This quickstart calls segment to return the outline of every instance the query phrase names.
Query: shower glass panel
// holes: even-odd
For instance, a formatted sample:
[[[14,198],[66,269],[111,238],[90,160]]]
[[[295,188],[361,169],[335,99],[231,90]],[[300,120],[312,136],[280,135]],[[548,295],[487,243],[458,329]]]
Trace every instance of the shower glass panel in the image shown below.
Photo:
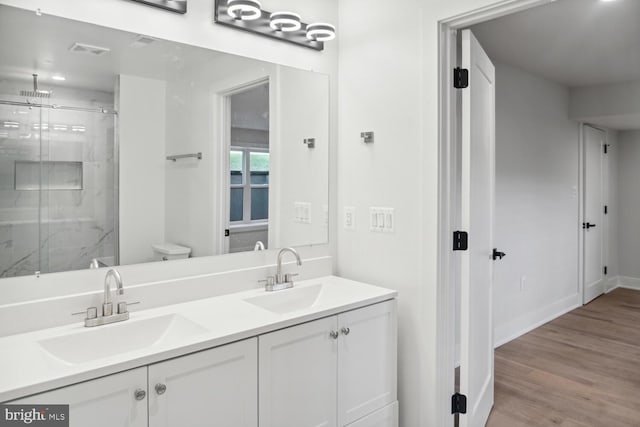
[[[24,191],[16,190],[16,165],[34,161],[37,166],[41,158],[41,151],[40,137],[41,109],[21,106],[0,105],[0,277],[9,277],[30,274],[40,270],[40,215],[41,195],[39,191]],[[41,178],[39,167],[29,169],[29,181],[34,181],[39,187]]]
[[[117,195],[115,145],[115,116],[111,113],[103,113],[81,107],[67,108],[31,107],[0,104],[0,277],[11,277],[41,273],[58,272],[88,268],[92,259],[97,258],[101,265],[117,265]]]

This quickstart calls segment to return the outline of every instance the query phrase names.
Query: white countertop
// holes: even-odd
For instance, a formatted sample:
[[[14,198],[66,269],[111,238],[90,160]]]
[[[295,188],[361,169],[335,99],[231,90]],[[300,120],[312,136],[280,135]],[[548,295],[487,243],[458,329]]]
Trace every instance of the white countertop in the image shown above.
[[[172,305],[132,313],[128,321],[92,328],[84,328],[84,322],[0,338],[0,403],[84,381],[147,365],[262,334],[301,323],[395,298],[397,291],[378,287],[333,276],[328,276],[316,279],[298,282],[293,289],[309,288],[322,284],[321,291],[310,307],[286,313],[279,314],[249,303],[245,299],[267,294],[263,289],[254,290]],[[202,327],[199,333],[162,340],[139,349],[80,363],[69,363],[55,357],[44,349],[39,342],[66,336],[91,333],[103,328],[114,328],[108,336],[118,336],[118,328],[126,324],[126,331],[143,331],[144,327],[131,329],[132,323],[174,314]],[[290,290],[282,290],[271,294],[285,295]],[[116,338],[112,345],[120,345]],[[87,346],[92,340],[87,335]]]

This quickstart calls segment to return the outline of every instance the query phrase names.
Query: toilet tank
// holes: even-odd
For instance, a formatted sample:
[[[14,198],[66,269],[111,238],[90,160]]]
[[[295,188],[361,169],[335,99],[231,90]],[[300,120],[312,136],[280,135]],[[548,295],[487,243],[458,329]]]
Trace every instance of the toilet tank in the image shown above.
[[[154,253],[154,261],[165,261],[179,259],[184,259],[189,258],[191,252],[191,248],[171,243],[152,244],[152,246]]]

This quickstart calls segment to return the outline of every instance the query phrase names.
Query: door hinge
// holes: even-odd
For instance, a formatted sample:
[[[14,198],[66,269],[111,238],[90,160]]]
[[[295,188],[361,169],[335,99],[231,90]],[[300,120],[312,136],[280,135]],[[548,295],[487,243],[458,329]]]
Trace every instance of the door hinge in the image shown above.
[[[452,397],[452,414],[466,414],[467,410],[467,398],[464,394],[456,393]]]
[[[469,87],[469,70],[457,66],[454,70],[454,88],[461,89]]]
[[[606,266],[605,265],[603,269],[604,275],[608,275],[608,267]]]
[[[230,231],[229,229],[225,229],[224,233],[225,237],[229,237],[230,235]]]
[[[604,153],[607,154],[608,154],[608,149],[609,145],[607,144],[605,144],[603,145],[604,149]]]
[[[604,207],[604,213],[605,215],[608,214],[608,207],[606,204]]]
[[[455,231],[453,234],[453,250],[456,251],[464,251],[468,250],[468,233],[463,231]]]

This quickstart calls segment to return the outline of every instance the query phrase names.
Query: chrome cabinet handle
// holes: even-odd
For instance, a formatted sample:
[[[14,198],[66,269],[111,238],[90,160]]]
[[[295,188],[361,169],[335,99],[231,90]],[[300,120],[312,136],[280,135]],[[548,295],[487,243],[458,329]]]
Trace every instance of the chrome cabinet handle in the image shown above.
[[[167,388],[167,387],[165,384],[159,383],[155,385],[155,390],[158,395],[161,395],[165,393]]]
[[[142,389],[137,389],[134,394],[136,400],[140,401],[146,398],[146,391]]]
[[[331,331],[330,333],[330,337],[333,339],[338,339],[339,335],[340,334],[336,331]]]
[[[346,327],[344,327],[341,329],[341,333],[344,335],[349,335],[350,331],[350,328]]]

